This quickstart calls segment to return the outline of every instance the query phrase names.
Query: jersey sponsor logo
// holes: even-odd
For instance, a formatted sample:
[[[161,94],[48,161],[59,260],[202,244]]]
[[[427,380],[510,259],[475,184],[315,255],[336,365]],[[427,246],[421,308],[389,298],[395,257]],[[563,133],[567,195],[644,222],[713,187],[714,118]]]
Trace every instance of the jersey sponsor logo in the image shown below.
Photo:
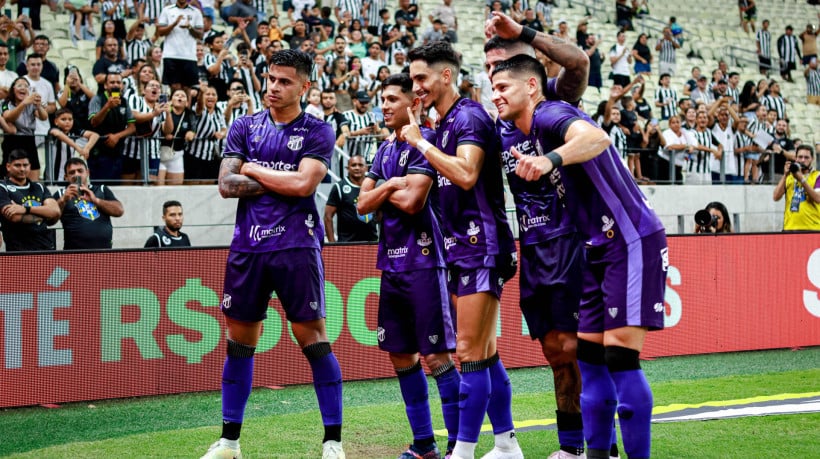
[[[408,150],[404,150],[403,152],[402,150],[399,160],[399,166],[404,167],[407,163],[409,152]]]
[[[396,248],[388,248],[387,250],[387,254],[388,258],[401,258],[406,256],[408,252],[408,247],[404,246]]]
[[[522,155],[534,156],[532,141],[528,139],[517,143],[506,150],[502,151],[502,164],[506,175],[514,172],[517,166],[518,162],[512,155],[511,151],[513,148]]]
[[[287,171],[296,170],[298,169],[298,165],[289,163],[282,161],[278,161],[274,162],[253,160],[253,162],[267,168],[275,170]]]
[[[309,303],[309,307],[313,310],[317,310],[318,308],[318,302],[316,301],[310,301]]]
[[[437,174],[438,180],[438,187],[441,188],[452,185],[452,182],[448,178],[443,176],[439,173]]]
[[[445,250],[449,250],[451,248],[456,245],[457,242],[456,237],[445,237],[444,240],[444,246]]]
[[[222,309],[230,309],[231,306],[231,302],[232,298],[230,294],[224,294],[221,304]]]
[[[379,342],[384,342],[385,338],[386,331],[385,330],[383,327],[378,327],[377,330],[377,338]]]
[[[301,150],[302,149],[304,137],[302,136],[290,136],[287,144],[287,148],[293,151]]]
[[[251,225],[248,236],[252,240],[258,242],[268,238],[278,236],[286,232],[286,227],[283,225],[278,225],[272,228],[264,228],[259,225]]]
[[[521,215],[520,219],[520,227],[525,233],[531,229],[543,226],[547,224],[552,219],[547,215],[540,215],[531,217],[526,215]]]
[[[659,313],[664,311],[664,307],[663,303],[658,302],[653,305],[653,308],[655,312],[659,312]]]
[[[662,261],[662,271],[667,272],[669,267],[669,260],[668,247],[664,247],[660,252],[661,257]]]
[[[442,136],[442,148],[446,148],[447,146],[448,141],[449,137],[449,131],[445,131]]]

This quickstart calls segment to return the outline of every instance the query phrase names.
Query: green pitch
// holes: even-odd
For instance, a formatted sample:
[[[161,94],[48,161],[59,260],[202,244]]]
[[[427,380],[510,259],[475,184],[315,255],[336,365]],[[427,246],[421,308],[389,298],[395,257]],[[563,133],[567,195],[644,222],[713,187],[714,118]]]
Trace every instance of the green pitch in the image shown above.
[[[178,458],[198,458],[219,435],[220,395],[214,392],[123,400],[68,404],[58,409],[28,408],[5,410],[0,415],[0,456],[20,458]],[[740,399],[788,393],[815,393],[820,391],[820,347],[794,351],[784,350],[667,358],[642,363],[654,391],[656,407]],[[820,413],[746,417],[721,420],[653,424],[653,457],[678,458],[820,457]],[[245,458],[315,458],[321,456],[321,423],[312,386],[297,386],[280,390],[258,389],[251,394],[241,441]],[[347,383],[344,388],[345,408],[344,443],[348,458],[395,458],[411,439],[396,380],[382,380]],[[549,368],[510,370],[514,393],[513,415],[520,427],[542,424],[545,419],[554,418],[555,405],[552,390],[552,377]],[[558,446],[555,431],[538,429],[522,431],[518,437],[526,457],[545,457]],[[430,381],[434,427],[443,427],[434,381]],[[483,434],[477,451],[480,456],[492,447],[492,436]]]

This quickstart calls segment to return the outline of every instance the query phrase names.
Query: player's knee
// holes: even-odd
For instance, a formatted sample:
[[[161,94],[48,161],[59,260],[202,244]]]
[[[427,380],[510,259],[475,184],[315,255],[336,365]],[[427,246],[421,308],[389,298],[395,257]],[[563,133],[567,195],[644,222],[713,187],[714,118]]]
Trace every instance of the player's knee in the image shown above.
[[[306,358],[310,361],[317,360],[322,358],[332,353],[332,352],[329,342],[317,342],[304,347],[302,351]]]
[[[540,339],[544,356],[549,361],[551,365],[562,365],[571,363],[576,360],[577,347],[578,340],[575,334],[567,332],[552,331]]]
[[[436,370],[449,364],[452,365],[453,363],[450,353],[444,352],[446,353],[435,353],[424,355],[425,362],[432,372],[436,371]]]
[[[243,344],[235,341],[231,339],[227,339],[227,355],[231,357],[244,358],[248,358],[253,357],[256,347]]]
[[[610,373],[634,370],[640,370],[639,351],[619,346],[605,346],[605,361]]]

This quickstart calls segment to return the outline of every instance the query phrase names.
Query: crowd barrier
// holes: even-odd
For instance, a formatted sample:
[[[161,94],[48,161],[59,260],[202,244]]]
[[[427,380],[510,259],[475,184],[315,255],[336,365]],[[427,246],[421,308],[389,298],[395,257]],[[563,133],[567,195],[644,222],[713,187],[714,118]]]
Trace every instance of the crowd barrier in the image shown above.
[[[3,350],[0,354],[0,407],[6,407],[211,390],[219,390],[225,349],[225,327],[219,310],[227,248],[175,250],[139,250],[90,253],[10,254],[0,256],[4,282],[0,295]],[[649,358],[666,356],[820,345],[820,233],[669,237],[670,262],[665,303],[667,329],[649,334],[642,356]],[[346,380],[394,377],[387,355],[377,349],[376,317],[380,274],[375,268],[375,245],[329,245],[323,252],[326,269],[327,330]],[[255,385],[276,386],[311,382],[311,372],[273,298],[256,356]],[[539,366],[545,364],[536,344],[531,341],[517,305],[519,280],[516,276],[505,288],[497,333],[500,353],[509,367]]]

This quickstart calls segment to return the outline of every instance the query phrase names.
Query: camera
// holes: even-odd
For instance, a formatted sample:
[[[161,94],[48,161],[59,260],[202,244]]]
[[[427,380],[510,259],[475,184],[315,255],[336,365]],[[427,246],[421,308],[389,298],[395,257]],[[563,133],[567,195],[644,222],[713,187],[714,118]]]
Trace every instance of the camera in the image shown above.
[[[793,174],[794,174],[800,171],[801,170],[801,166],[800,164],[796,162],[792,162],[790,165],[789,172]]]
[[[706,208],[701,210],[697,211],[694,217],[696,224],[702,228],[706,229],[714,227],[717,227],[718,216],[712,215]]]

